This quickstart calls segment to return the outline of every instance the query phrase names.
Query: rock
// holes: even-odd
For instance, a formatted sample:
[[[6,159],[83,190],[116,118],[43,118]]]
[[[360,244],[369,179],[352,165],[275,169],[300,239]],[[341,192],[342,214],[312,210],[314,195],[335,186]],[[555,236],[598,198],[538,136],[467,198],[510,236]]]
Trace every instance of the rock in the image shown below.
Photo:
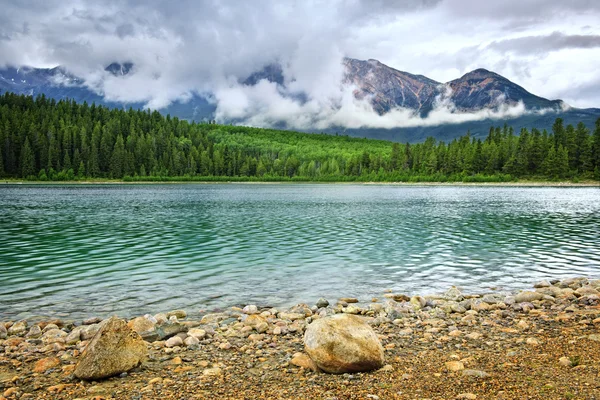
[[[406,295],[402,294],[394,294],[390,297],[395,301],[398,302],[406,302],[410,301],[410,297]]]
[[[172,310],[167,313],[167,317],[168,319],[174,316],[179,319],[184,319],[187,317],[187,313],[183,310]]]
[[[575,290],[575,294],[578,296],[595,295],[600,295],[600,293],[597,289],[593,287],[588,285],[589,286],[584,286]]]
[[[464,365],[462,362],[458,361],[448,361],[450,362],[446,362],[445,365],[446,369],[452,372],[455,372],[460,371],[465,369]]]
[[[189,347],[190,346],[194,346],[199,344],[199,339],[193,336],[189,336],[184,340],[184,344]]]
[[[344,313],[352,314],[357,315],[355,314],[360,314],[362,310],[358,307],[351,304],[341,310]]]
[[[83,325],[92,325],[100,323],[102,320],[98,317],[94,317],[87,319],[83,321]]]
[[[100,329],[100,324],[92,324],[94,325],[89,325],[82,327],[81,332],[81,340],[89,340],[93,338]]]
[[[158,336],[158,340],[163,340],[171,337],[187,330],[186,326],[178,322],[169,321],[163,324],[156,327],[156,335]]]
[[[256,314],[258,313],[258,309],[256,305],[247,305],[242,309],[242,313],[251,315],[252,314]]]
[[[33,371],[36,373],[43,373],[52,368],[54,368],[60,365],[61,363],[59,359],[55,357],[48,357],[50,358],[45,358],[40,360],[35,363]]]
[[[188,334],[188,336],[194,337],[200,340],[206,337],[206,332],[204,329],[196,328],[192,328],[187,332]]]
[[[181,337],[177,336],[173,336],[166,341],[165,344],[166,347],[170,348],[178,346],[183,346],[183,341]]]
[[[482,301],[488,304],[495,304],[503,302],[504,298],[505,297],[499,294],[487,294],[482,297],[481,301]]]
[[[467,376],[479,378],[486,378],[490,377],[490,374],[480,370],[469,369],[465,369],[461,372],[463,376]]]
[[[269,327],[268,323],[264,322],[262,322],[260,323],[253,328],[259,333],[262,333],[267,332],[267,331]]]
[[[305,318],[305,315],[300,313],[280,312],[278,315],[279,318],[283,320],[287,320],[292,321],[303,319]]]
[[[250,314],[252,315],[247,315],[243,320],[244,325],[252,327],[255,327],[262,323],[266,322],[264,318],[262,316],[255,314]]]
[[[589,340],[598,341],[600,342],[600,334],[592,334],[588,335],[588,337]]]
[[[304,353],[299,352],[294,354],[290,362],[291,364],[305,369],[315,371],[313,372],[318,372],[319,369],[315,362],[307,355]]]
[[[8,330],[8,335],[19,335],[25,333],[27,329],[28,325],[27,326],[27,321],[23,320],[21,320],[12,325]]]
[[[328,306],[329,306],[329,302],[325,298],[321,298],[317,300],[316,305],[319,308],[324,308]]]
[[[65,344],[68,345],[73,345],[80,341],[81,339],[81,334],[82,328],[80,327],[76,327],[66,336],[65,340]]]
[[[420,310],[420,309],[425,307],[427,303],[427,302],[423,297],[419,296],[412,296],[410,300],[410,304],[412,305],[415,310]]]
[[[358,299],[357,298],[343,297],[339,299],[340,302],[344,302],[349,304],[354,303],[358,303]]]
[[[465,336],[468,338],[473,340],[477,340],[481,338],[482,336],[482,334],[478,332],[472,332]]]
[[[154,321],[156,321],[156,324],[163,324],[169,320],[169,319],[165,313],[159,313],[153,316]]]
[[[456,396],[458,397],[455,398],[460,399],[473,400],[477,399],[477,395],[476,395],[472,393],[462,393]]]
[[[124,320],[113,317],[106,321],[86,347],[77,364],[74,373],[77,378],[85,380],[96,380],[105,378],[129,371],[143,362],[146,358],[148,352],[145,343],[138,333],[129,328]]]
[[[203,375],[208,376],[218,376],[222,375],[222,371],[220,368],[216,367],[214,368],[208,368],[204,370],[203,371]]]
[[[32,326],[28,333],[26,335],[27,338],[37,338],[41,337],[42,333],[42,332],[41,328],[37,325],[33,325],[35,326]]]
[[[572,365],[572,364],[571,360],[567,357],[564,356],[559,359],[559,365],[563,366],[564,367],[571,367]]]
[[[465,298],[464,297],[461,292],[456,286],[452,286],[451,288],[447,290],[443,297],[448,300],[455,301],[461,301]]]
[[[141,335],[146,332],[150,333],[155,331],[155,323],[149,319],[145,317],[136,317],[128,322],[128,327],[136,332]]]
[[[517,328],[519,328],[521,330],[526,330],[530,328],[530,325],[524,320],[520,320],[517,324]]]
[[[304,317],[309,317],[313,315],[313,313],[309,306],[306,304],[301,303],[296,305],[292,307],[287,311],[290,313],[295,313],[304,315]]]
[[[528,338],[526,341],[527,344],[531,346],[536,346],[540,345],[540,343],[538,339],[534,338]]]
[[[42,341],[46,344],[59,343],[65,343],[67,335],[67,333],[66,332],[59,329],[50,329],[44,333],[42,337]]]
[[[544,295],[541,293],[529,291],[525,291],[518,293],[515,297],[516,304],[517,303],[530,302],[537,301],[543,299]]]
[[[313,321],[306,329],[304,337],[305,350],[320,369],[330,373],[341,373],[367,371],[380,368],[384,363],[384,351],[380,341],[373,329],[359,317],[346,314],[337,314]]]
[[[0,323],[0,340],[5,339],[7,338],[8,334],[7,330],[4,325],[5,324]]]
[[[545,288],[550,287],[552,286],[550,282],[546,280],[544,280],[542,281],[537,283],[532,287],[537,288]]]

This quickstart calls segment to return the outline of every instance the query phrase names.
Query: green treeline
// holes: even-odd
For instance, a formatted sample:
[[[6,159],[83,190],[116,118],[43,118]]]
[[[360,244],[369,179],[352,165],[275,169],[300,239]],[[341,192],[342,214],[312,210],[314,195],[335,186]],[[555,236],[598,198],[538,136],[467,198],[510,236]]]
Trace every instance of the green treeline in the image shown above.
[[[593,133],[583,124],[564,126],[561,119],[556,120],[551,132],[522,129],[518,136],[508,126],[491,128],[486,140],[471,138],[468,133],[448,144],[428,138],[425,142],[413,145],[322,134],[311,134],[236,126],[192,123],[149,111],[112,109],[65,100],[58,101],[41,96],[36,98],[6,93],[0,96],[0,177],[39,180],[114,179],[137,180],[266,180],[361,181],[506,181],[521,178],[544,180],[563,179],[600,179],[600,119],[596,122]]]

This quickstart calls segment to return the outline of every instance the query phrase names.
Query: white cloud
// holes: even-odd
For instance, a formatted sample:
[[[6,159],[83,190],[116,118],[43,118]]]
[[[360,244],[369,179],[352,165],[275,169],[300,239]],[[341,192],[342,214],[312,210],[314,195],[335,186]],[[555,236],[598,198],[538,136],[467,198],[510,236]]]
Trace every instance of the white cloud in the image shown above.
[[[496,71],[542,97],[563,99],[573,106],[600,106],[596,65],[600,55],[598,48],[571,48],[568,41],[562,41],[559,49],[529,54],[520,38],[541,37],[557,32],[566,37],[577,35],[600,35],[600,3],[584,0],[508,0],[500,2],[484,2],[477,0],[418,0],[388,1],[347,0],[287,2],[245,2],[233,0],[183,0],[172,4],[154,0],[111,0],[99,3],[88,0],[19,0],[4,3],[0,23],[0,64],[46,66],[63,65],[111,100],[144,103],[151,107],[163,107],[176,100],[186,101],[195,93],[214,93],[218,117],[230,116],[257,125],[273,124],[279,118],[299,127],[314,123],[318,126],[328,125],[390,127],[500,117],[523,111],[517,106],[465,115],[455,112],[449,104],[440,103],[426,121],[407,110],[397,109],[381,117],[372,111],[367,100],[356,101],[348,88],[340,88],[341,58],[347,56],[363,59],[375,58],[395,68],[446,82],[478,67]],[[265,82],[253,88],[241,87],[237,82],[275,60],[283,64],[287,90]],[[111,76],[102,69],[114,61],[135,63],[136,73],[123,79]],[[306,93],[306,102],[293,97],[299,93]],[[503,42],[502,49],[489,45]]]

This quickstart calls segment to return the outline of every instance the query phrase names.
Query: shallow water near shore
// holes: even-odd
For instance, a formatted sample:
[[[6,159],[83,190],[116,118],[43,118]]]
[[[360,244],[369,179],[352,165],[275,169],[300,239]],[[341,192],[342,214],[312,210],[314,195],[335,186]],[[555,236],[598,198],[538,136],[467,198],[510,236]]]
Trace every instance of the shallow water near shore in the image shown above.
[[[519,289],[545,277],[600,276],[600,188],[403,186],[304,184],[254,185],[232,184],[176,184],[172,185],[8,185],[0,188],[0,319],[30,318],[37,316],[71,318],[112,315],[131,316],[183,308],[191,315],[233,305],[251,303],[279,306],[325,298],[352,296],[365,300],[382,295],[385,289],[408,294],[440,293],[454,284],[470,292]]]

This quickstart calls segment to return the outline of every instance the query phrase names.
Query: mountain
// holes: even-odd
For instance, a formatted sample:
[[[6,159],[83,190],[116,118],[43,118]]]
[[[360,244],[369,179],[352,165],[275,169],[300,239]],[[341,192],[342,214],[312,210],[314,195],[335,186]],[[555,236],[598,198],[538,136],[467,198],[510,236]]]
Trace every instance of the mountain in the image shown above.
[[[134,66],[134,64],[130,62],[126,62],[122,64],[115,62],[113,62],[105,68],[105,71],[110,72],[112,75],[117,76],[125,76],[129,74],[132,70]]]
[[[490,126],[508,123],[517,132],[523,127],[549,130],[557,117],[563,118],[565,124],[576,124],[581,121],[592,128],[596,119],[600,117],[600,109],[581,109],[569,108],[560,100],[551,100],[536,96],[517,84],[498,74],[484,69],[477,69],[444,84],[422,75],[417,75],[392,68],[374,59],[364,60],[344,58],[345,71],[343,83],[354,85],[354,96],[358,99],[368,99],[376,112],[382,115],[398,107],[409,109],[424,118],[441,102],[451,102],[458,113],[476,112],[485,109],[497,109],[505,105],[515,105],[522,102],[528,112],[506,120],[490,119],[453,124],[442,124],[435,126],[422,126],[407,128],[379,129],[374,128],[346,129],[342,127],[334,127],[324,130],[325,133],[343,133],[351,136],[376,138],[405,142],[419,142],[430,136],[443,140],[450,140],[463,134],[469,130],[474,137],[486,136]],[[75,76],[62,67],[48,68],[10,68],[0,69],[0,92],[11,92],[36,96],[41,94],[58,99],[71,98],[79,102],[93,102],[115,108],[142,108],[144,103],[120,103],[107,100],[101,93],[97,93],[87,87],[84,80]],[[206,97],[196,94],[187,102],[175,102],[160,111],[186,120],[204,121],[213,119],[217,106]],[[240,79],[240,84],[252,86],[264,80],[285,86],[286,80],[280,64],[270,64],[245,78]],[[105,67],[104,72],[125,80],[137,70],[132,62],[113,62]],[[304,103],[308,98],[308,94],[294,93],[294,99]]]
[[[355,96],[360,99],[372,95],[371,102],[375,110],[380,114],[384,114],[393,108],[398,107],[409,108],[418,111],[423,117],[432,109],[436,100],[446,96],[447,90],[451,90],[449,98],[461,112],[470,112],[488,108],[494,108],[502,104],[516,105],[521,100],[527,109],[532,110],[550,109],[560,110],[563,102],[559,100],[549,100],[533,95],[522,87],[495,73],[484,69],[477,69],[468,73],[457,79],[446,83],[441,83],[421,75],[414,75],[407,72],[397,70],[372,59],[365,61],[347,58],[343,60],[346,67],[344,82],[353,84],[358,88],[355,92]]]
[[[4,69],[0,70],[0,92],[11,92],[35,96],[44,94],[48,97],[60,99],[72,98],[79,102],[85,101],[90,102],[103,103],[103,97],[88,89],[84,84],[83,80],[71,74],[62,67],[48,68],[37,68],[25,67],[17,68],[9,67]]]
[[[497,106],[499,102],[506,103],[513,105],[522,100],[527,109],[539,110],[548,108],[559,110],[562,106],[562,101],[558,100],[549,100],[532,94],[522,87],[495,73],[484,69],[477,69],[464,75],[460,78],[449,82],[446,85],[452,89],[451,99],[459,109],[469,111]]]
[[[344,83],[354,84],[357,88],[354,94],[359,100],[372,95],[371,103],[374,109],[381,115],[398,106],[413,109],[423,114],[430,112],[435,97],[441,93],[440,83],[421,75],[415,75],[388,67],[376,60],[371,59],[367,61],[345,58],[343,62],[346,68]]]

